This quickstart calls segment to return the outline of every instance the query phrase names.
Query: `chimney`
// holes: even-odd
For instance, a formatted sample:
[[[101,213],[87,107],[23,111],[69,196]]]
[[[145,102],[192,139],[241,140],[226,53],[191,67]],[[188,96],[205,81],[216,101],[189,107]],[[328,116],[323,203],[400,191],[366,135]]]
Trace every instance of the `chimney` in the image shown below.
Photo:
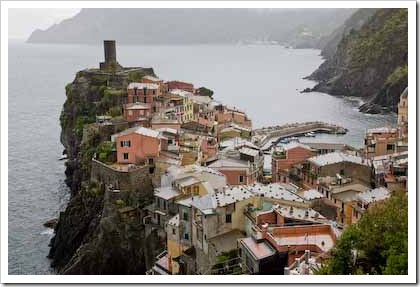
[[[300,264],[300,259],[299,258],[295,258],[295,268],[299,268]]]
[[[262,237],[265,238],[266,238],[267,234],[267,231],[268,223],[264,223],[263,225],[262,223],[261,229]]]
[[[309,264],[310,252],[310,250],[305,250],[304,259],[305,257],[305,263],[308,264]]]
[[[284,267],[284,275],[290,275],[290,272],[289,267]]]

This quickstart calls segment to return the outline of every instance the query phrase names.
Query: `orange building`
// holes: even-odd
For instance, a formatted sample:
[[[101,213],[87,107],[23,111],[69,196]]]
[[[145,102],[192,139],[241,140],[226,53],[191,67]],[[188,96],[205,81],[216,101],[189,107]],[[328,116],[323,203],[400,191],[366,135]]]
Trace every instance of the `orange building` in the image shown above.
[[[153,162],[153,157],[159,157],[161,151],[167,150],[167,142],[166,138],[162,136],[160,132],[150,129],[142,127],[134,127],[113,135],[111,136],[111,140],[116,143],[117,155],[117,163],[138,164],[147,162],[149,163]]]
[[[308,146],[298,143],[293,142],[285,145],[279,150],[273,152],[272,157],[272,182],[289,182],[289,172],[292,166],[296,164],[300,163],[311,157],[316,155],[315,151]]]
[[[365,138],[365,151],[367,158],[370,158],[376,156],[391,154],[401,151],[398,147],[399,138],[398,137],[398,130],[395,128],[383,127],[378,128],[368,129]]]

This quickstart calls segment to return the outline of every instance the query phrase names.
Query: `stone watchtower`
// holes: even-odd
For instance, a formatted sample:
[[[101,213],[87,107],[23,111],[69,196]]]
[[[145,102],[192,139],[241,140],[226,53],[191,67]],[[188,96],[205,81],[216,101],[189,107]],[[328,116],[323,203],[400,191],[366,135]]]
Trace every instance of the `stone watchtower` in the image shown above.
[[[116,44],[115,40],[104,40],[104,49],[105,61],[100,63],[100,70],[107,71],[117,71],[122,69],[122,66],[117,62],[116,57]]]

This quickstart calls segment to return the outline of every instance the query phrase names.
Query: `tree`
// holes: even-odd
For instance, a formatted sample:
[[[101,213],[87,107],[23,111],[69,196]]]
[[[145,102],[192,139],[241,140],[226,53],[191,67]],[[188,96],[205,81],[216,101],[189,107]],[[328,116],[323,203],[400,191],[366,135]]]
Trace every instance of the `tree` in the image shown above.
[[[214,91],[213,93],[213,91],[209,89],[204,87],[200,87],[199,89],[198,87],[198,93],[202,96],[207,96],[211,98],[212,100],[213,98]]]
[[[399,192],[385,200],[371,205],[358,223],[351,226],[345,231],[331,252],[329,258],[324,266],[318,270],[317,274],[395,274],[393,275],[407,274],[408,270],[408,199],[404,192]]]

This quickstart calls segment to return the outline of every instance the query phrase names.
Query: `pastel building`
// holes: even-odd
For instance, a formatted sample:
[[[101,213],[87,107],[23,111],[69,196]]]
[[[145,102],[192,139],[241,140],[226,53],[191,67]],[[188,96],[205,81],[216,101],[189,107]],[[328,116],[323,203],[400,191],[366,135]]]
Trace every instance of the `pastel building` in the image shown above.
[[[159,157],[161,150],[167,150],[167,139],[161,135],[158,131],[142,127],[133,127],[111,136],[111,141],[115,142],[117,151],[117,163],[126,164],[153,163],[153,158]]]

